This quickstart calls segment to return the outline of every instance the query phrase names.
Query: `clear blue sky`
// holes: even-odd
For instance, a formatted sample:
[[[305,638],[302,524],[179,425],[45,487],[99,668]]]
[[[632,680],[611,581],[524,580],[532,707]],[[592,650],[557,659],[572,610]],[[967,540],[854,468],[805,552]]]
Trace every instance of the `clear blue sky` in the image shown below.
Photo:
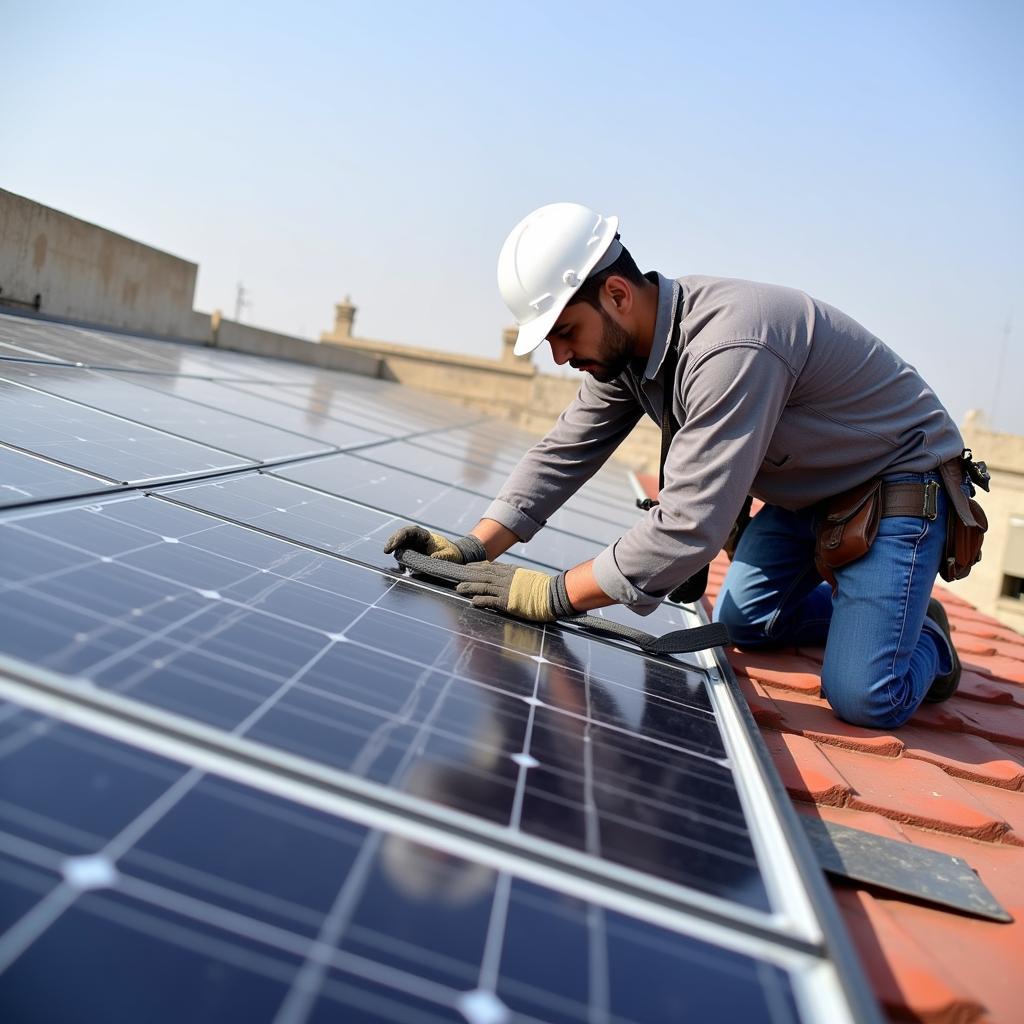
[[[197,308],[233,310],[235,282],[244,281],[253,303],[242,319],[313,338],[332,323],[334,302],[351,292],[360,335],[495,356],[507,317],[495,288],[495,260],[504,235],[523,214],[545,202],[574,199],[620,217],[623,239],[644,269],[745,277],[797,286],[851,313],[921,369],[959,421],[970,406],[984,408],[999,428],[1024,432],[1024,6],[1023,2],[579,3],[131,3],[4,0],[0,76],[0,186],[200,263]],[[1012,315],[1009,345],[999,374],[1005,329]]]

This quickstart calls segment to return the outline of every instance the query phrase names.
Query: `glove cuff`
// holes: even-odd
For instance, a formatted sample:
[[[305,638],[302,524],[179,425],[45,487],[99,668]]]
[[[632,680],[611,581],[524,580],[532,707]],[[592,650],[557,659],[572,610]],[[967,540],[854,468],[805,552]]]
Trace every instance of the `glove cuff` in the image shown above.
[[[551,579],[551,601],[553,614],[557,618],[565,618],[574,617],[580,614],[578,610],[574,608],[569,599],[565,580],[566,574],[562,572]]]
[[[479,539],[470,534],[450,541],[463,557],[463,564],[487,560],[487,554],[483,544]]]

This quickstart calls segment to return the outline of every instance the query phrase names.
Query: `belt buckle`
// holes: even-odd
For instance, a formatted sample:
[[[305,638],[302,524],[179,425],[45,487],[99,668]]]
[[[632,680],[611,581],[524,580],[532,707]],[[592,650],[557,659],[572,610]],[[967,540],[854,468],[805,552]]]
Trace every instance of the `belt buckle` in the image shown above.
[[[934,521],[937,517],[937,497],[939,486],[936,481],[929,481],[925,484],[922,516],[930,521]]]

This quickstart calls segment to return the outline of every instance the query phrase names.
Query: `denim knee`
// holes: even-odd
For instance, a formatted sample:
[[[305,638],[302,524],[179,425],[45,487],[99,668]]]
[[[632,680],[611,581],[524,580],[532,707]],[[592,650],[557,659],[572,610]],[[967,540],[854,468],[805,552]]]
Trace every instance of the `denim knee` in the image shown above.
[[[822,670],[822,694],[838,717],[847,723],[865,728],[890,729],[902,725],[912,714],[914,708],[903,708],[894,705],[889,695],[889,686],[869,683],[863,676],[842,680],[833,673]]]
[[[715,606],[712,616],[713,621],[721,623],[727,626],[733,644],[742,648],[751,648],[768,645],[772,642],[766,632],[767,620],[753,619],[744,613],[736,603],[728,599],[728,595],[722,594]]]

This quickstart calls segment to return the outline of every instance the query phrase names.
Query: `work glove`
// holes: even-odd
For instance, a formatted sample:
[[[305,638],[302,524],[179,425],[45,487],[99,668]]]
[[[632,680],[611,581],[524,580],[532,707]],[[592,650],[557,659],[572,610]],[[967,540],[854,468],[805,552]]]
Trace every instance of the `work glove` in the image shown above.
[[[463,564],[485,560],[487,556],[482,542],[475,537],[468,535],[451,540],[440,534],[431,532],[419,526],[407,525],[395,532],[387,541],[383,549],[385,553],[391,553],[403,547],[445,561]]]
[[[510,564],[482,561],[469,566],[469,578],[455,587],[459,593],[471,597],[474,606],[502,611],[526,620],[538,622],[552,622],[558,618],[571,617],[579,614],[569,601],[566,589],[564,573],[553,576],[542,572],[521,568]]]

